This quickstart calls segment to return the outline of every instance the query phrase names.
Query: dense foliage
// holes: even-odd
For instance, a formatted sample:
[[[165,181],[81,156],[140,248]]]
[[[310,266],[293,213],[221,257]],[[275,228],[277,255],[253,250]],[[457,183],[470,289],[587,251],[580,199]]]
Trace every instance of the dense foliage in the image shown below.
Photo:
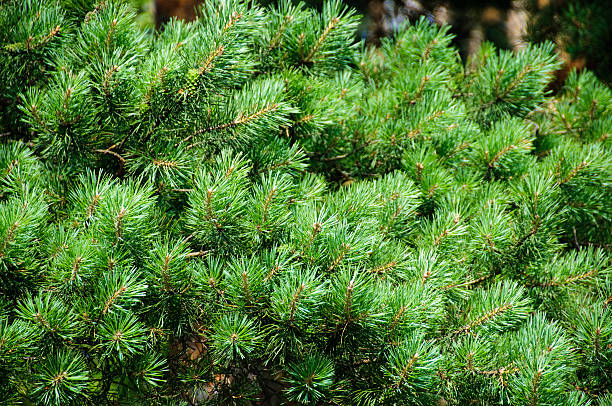
[[[558,64],[551,44],[531,45],[516,54],[486,46],[464,67],[445,28],[425,20],[404,28],[379,48],[363,49],[353,39],[359,17],[335,0],[327,2],[320,13],[287,1],[269,9],[237,0],[208,1],[196,22],[171,21],[159,34],[140,30],[129,7],[117,1],[19,0],[0,4],[0,111],[3,129],[0,148],[0,398],[3,404],[101,404],[515,405],[612,405],[612,286],[609,250],[612,214],[612,159],[609,152],[612,127],[612,92],[588,72],[571,75],[558,97],[547,96],[546,87]]]

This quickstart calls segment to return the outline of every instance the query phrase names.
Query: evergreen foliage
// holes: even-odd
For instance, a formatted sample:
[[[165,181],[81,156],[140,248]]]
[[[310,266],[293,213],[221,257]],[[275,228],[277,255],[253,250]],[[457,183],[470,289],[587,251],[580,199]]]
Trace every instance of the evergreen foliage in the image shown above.
[[[337,0],[328,0],[320,13],[287,0],[269,9],[239,0],[206,1],[195,22],[172,21],[157,34],[141,30],[130,7],[120,2],[13,0],[0,4],[0,56],[2,136],[0,148],[0,398],[4,404],[183,404],[246,405],[279,403],[318,405],[612,405],[612,288],[609,250],[612,232],[612,162],[609,154],[612,125],[612,91],[588,72],[571,75],[561,93],[553,97],[545,89],[559,63],[550,44],[531,45],[515,54],[487,45],[464,67],[447,31],[424,20],[405,26],[378,48],[360,48],[353,38],[359,17]]]

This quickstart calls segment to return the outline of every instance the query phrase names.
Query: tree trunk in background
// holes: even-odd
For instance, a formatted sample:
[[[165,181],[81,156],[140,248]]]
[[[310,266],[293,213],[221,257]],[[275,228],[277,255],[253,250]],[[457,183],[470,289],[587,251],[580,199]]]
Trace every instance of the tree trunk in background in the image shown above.
[[[171,17],[175,17],[187,20],[189,21],[194,19],[196,15],[195,12],[195,8],[197,5],[202,3],[202,0],[155,0],[155,9],[156,17],[155,15],[156,26],[159,27],[168,21]]]

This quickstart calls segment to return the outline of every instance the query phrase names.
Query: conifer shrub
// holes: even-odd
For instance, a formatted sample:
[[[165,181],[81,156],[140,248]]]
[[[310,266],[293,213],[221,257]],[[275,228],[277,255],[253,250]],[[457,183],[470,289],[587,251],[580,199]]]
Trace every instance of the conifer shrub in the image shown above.
[[[612,92],[588,72],[570,75],[562,92],[553,96],[545,90],[559,64],[551,44],[530,45],[516,54],[486,45],[464,66],[445,27],[436,27],[425,19],[401,29],[378,48],[363,48],[353,39],[359,16],[336,0],[327,1],[320,13],[288,0],[268,8],[237,0],[206,1],[195,22],[171,21],[158,33],[140,30],[129,7],[120,1],[14,0],[0,4],[0,117],[0,398],[3,404],[70,405],[138,404],[165,405],[612,405],[612,289],[610,255],[612,204],[612,163],[609,151],[612,126]]]

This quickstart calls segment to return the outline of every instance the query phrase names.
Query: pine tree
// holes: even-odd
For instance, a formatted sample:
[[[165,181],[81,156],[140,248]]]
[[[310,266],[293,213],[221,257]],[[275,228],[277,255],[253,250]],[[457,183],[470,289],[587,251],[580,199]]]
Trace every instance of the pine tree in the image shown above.
[[[0,4],[0,55],[2,135],[0,148],[0,398],[5,404],[364,405],[607,405],[612,404],[612,292],[610,255],[612,207],[612,162],[609,156],[612,91],[588,72],[570,75],[562,92],[552,96],[545,90],[559,64],[550,43],[531,45],[516,54],[486,45],[464,66],[446,27],[437,27],[425,19],[404,27],[377,48],[360,47],[353,37],[360,18],[337,0],[328,0],[319,12],[287,0],[269,8],[237,0],[206,2],[192,23],[173,20],[155,34],[140,28],[130,7],[122,2],[15,0]]]

